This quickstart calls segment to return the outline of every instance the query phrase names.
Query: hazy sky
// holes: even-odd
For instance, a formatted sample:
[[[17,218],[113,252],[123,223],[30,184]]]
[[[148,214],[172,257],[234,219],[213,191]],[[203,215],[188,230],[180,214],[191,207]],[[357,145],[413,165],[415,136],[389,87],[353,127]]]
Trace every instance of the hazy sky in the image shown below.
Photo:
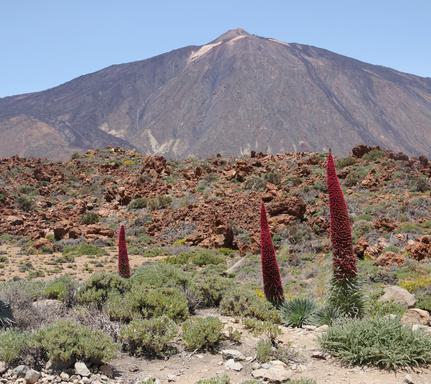
[[[431,0],[268,0],[264,1],[250,0],[237,1],[233,0],[146,1],[128,0],[0,0],[0,97],[21,93],[42,90],[62,83],[80,75],[95,71],[112,64],[140,60],[186,45],[199,45],[214,39],[228,29],[241,27],[254,34],[276,38],[280,40],[314,45],[371,63],[383,65],[414,74],[431,77]]]

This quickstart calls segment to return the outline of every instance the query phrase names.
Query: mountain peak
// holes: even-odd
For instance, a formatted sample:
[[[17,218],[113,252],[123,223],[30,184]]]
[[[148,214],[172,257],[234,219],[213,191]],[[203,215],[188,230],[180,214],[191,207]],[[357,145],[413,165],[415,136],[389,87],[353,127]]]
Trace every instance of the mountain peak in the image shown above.
[[[216,39],[211,42],[212,43],[216,43],[225,41],[230,40],[236,37],[241,36],[251,36],[248,32],[241,28],[235,28],[237,29],[232,29],[227,31],[221,35]]]
[[[81,150],[108,146],[132,147],[149,154],[162,154],[170,158],[205,157],[215,154],[246,154],[252,151],[271,153],[298,151],[327,151],[329,145],[335,155],[347,154],[356,144],[375,145],[411,155],[431,154],[431,85],[428,79],[369,64],[317,48],[295,44],[291,50],[279,45],[285,43],[269,37],[261,37],[238,28],[225,32],[213,42],[179,49],[146,60],[113,66],[42,92],[0,99],[0,158],[15,155],[31,157],[42,156],[59,159]]]

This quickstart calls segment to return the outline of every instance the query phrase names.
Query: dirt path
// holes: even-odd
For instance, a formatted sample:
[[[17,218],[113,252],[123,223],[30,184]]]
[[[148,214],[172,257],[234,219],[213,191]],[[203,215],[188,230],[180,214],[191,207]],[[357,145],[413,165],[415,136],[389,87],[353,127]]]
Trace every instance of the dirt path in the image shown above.
[[[148,360],[141,358],[136,358],[124,355],[112,362],[126,383],[131,383],[140,378],[151,377],[158,378],[162,384],[175,381],[176,384],[192,384],[201,379],[227,374],[230,378],[232,384],[239,384],[252,378],[252,372],[256,365],[255,356],[255,349],[259,338],[253,336],[232,318],[218,316],[226,325],[242,331],[242,344],[232,348],[241,352],[247,357],[247,361],[242,361],[243,369],[239,372],[226,369],[221,354],[211,354],[207,353],[195,354],[184,352],[167,360]],[[327,383],[334,384],[405,384],[405,378],[408,374],[415,384],[431,384],[431,370],[427,369],[419,370],[417,372],[409,371],[388,372],[372,368],[346,367],[341,366],[335,359],[324,360],[313,358],[312,353],[319,350],[317,342],[319,332],[283,327],[283,333],[278,339],[284,344],[293,346],[299,353],[302,359],[301,364],[293,363],[288,366],[293,370],[292,378],[312,378],[319,384]],[[201,315],[217,315],[216,311],[203,311]]]

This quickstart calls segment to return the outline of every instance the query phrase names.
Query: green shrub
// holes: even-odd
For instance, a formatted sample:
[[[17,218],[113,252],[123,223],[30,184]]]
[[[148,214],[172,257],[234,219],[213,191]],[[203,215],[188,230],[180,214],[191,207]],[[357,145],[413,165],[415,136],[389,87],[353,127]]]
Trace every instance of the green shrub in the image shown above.
[[[225,257],[222,256],[211,250],[206,249],[202,249],[200,250],[195,250],[191,258],[191,262],[196,265],[198,266],[213,265],[224,264],[225,262]]]
[[[298,363],[299,359],[299,356],[297,352],[289,346],[285,347],[278,345],[274,343],[270,340],[260,340],[256,346],[256,357],[257,361],[261,363],[265,363],[272,360],[279,360],[287,364],[293,361]]]
[[[295,327],[301,327],[305,325],[311,324],[313,320],[313,316],[316,309],[316,306],[313,300],[306,298],[295,298],[282,304],[280,308],[281,318],[283,323],[288,326]]]
[[[125,279],[114,273],[102,273],[97,273],[91,276],[84,286],[77,294],[77,301],[83,304],[88,304],[93,303],[100,306],[107,300],[108,296],[117,293],[117,294],[122,294],[129,290],[130,284],[129,279]]]
[[[75,288],[75,283],[69,276],[64,276],[47,283],[44,289],[43,293],[43,297],[49,299],[53,299],[60,300],[64,302],[69,300],[73,295]]]
[[[215,377],[213,378],[206,379],[202,379],[196,382],[195,384],[230,384],[230,379],[225,373],[224,375]]]
[[[100,218],[98,214],[91,212],[89,212],[82,215],[80,221],[81,223],[87,225],[91,224],[95,224],[99,222]]]
[[[146,199],[142,198],[138,198],[134,199],[129,203],[128,208],[134,210],[141,209],[146,207],[147,203]]]
[[[172,198],[168,195],[163,195],[154,197],[150,198],[147,198],[147,201],[146,206],[151,210],[163,209],[169,207],[172,202]]]
[[[233,343],[236,344],[240,344],[241,342],[242,335],[240,331],[236,329],[235,329],[231,326],[230,325],[227,329],[227,339]]]
[[[225,315],[231,316],[250,317],[266,321],[270,321],[278,323],[280,320],[278,312],[271,304],[262,297],[258,297],[254,291],[244,288],[239,287],[226,292],[226,293],[220,303],[220,312]]]
[[[36,345],[38,345],[46,355],[51,360],[70,364],[78,360],[97,362],[106,362],[113,358],[116,354],[117,347],[110,337],[103,333],[71,321],[60,320],[35,333],[35,339]]]
[[[226,258],[222,255],[218,253],[213,250],[197,248],[187,252],[183,252],[177,255],[168,257],[165,262],[169,264],[183,265],[191,263],[200,267],[208,265],[217,265],[226,263]]]
[[[369,168],[360,166],[352,168],[351,168],[344,181],[345,186],[350,187],[357,185],[360,181],[364,179],[364,177],[368,174],[369,170]]]
[[[106,304],[107,312],[111,319],[127,321],[139,318],[146,318],[159,317],[164,315],[177,322],[187,319],[189,315],[187,299],[179,289],[175,288],[158,288],[148,289],[136,286],[133,286],[133,288],[123,296],[116,294],[110,296]]]
[[[74,257],[78,257],[83,255],[94,256],[100,256],[105,254],[105,251],[101,248],[92,244],[82,243],[75,245],[66,245],[63,250],[62,254],[66,259],[69,258],[72,262],[74,259]]]
[[[25,195],[20,195],[22,196],[18,196],[15,200],[18,207],[24,211],[26,211],[27,212],[32,210],[34,202],[33,203],[33,198],[30,197]]]
[[[372,150],[365,154],[364,154],[362,158],[365,160],[371,161],[375,161],[385,156],[385,154],[383,150],[379,149],[375,148],[377,149],[372,149]]]
[[[430,312],[431,312],[431,295],[426,295],[422,296],[419,296],[416,305],[416,307],[427,311]]]
[[[35,187],[30,185],[22,185],[18,187],[18,192],[23,194],[30,195],[36,195],[37,193],[37,191]]]
[[[373,226],[370,222],[363,220],[359,220],[354,223],[352,231],[352,236],[354,241],[356,241],[361,237],[366,235],[371,231],[373,230]]]
[[[398,319],[382,318],[357,320],[341,321],[330,327],[328,331],[321,336],[319,340],[323,350],[330,353],[345,363],[353,365],[369,365],[387,369],[395,369],[400,367],[425,365],[431,363],[431,338],[420,332],[416,332],[400,323]]]
[[[244,188],[247,190],[260,191],[264,191],[266,188],[266,184],[267,182],[263,177],[254,175],[246,179],[244,184]]]
[[[146,265],[137,270],[130,279],[134,285],[150,288],[173,287],[184,288],[188,286],[190,278],[189,274],[188,274],[175,266],[160,263]]]
[[[213,268],[210,268],[203,273],[198,274],[190,283],[190,291],[196,298],[198,302],[198,307],[204,308],[209,307],[218,307],[225,293],[232,288],[234,283],[232,279],[220,276]]]
[[[314,321],[317,325],[321,326],[322,325],[331,325],[333,324],[335,320],[339,319],[341,316],[340,312],[334,307],[329,305],[325,305],[317,310],[316,311],[313,317],[314,317]]]
[[[120,339],[127,344],[127,348],[130,353],[134,355],[159,355],[166,351],[170,344],[177,334],[177,327],[174,321],[165,316],[164,316],[146,320],[135,320],[122,327],[120,331]]]
[[[390,246],[385,247],[383,251],[383,253],[387,252],[400,253],[400,249],[397,247],[393,245],[388,245]]]
[[[30,342],[30,334],[11,329],[10,330],[0,331],[0,361],[4,361],[6,363],[11,365],[18,362],[27,348]]]
[[[376,318],[383,317],[390,314],[395,315],[401,317],[406,310],[403,306],[397,303],[392,301],[386,302],[382,302],[375,300],[373,298],[366,303],[366,312],[369,317]]]
[[[221,341],[223,337],[222,333],[223,325],[220,320],[214,317],[207,317],[205,318],[193,318],[186,321],[182,327],[183,332],[182,337],[186,347],[189,350],[214,350]]]
[[[269,340],[259,340],[256,346],[256,358],[259,363],[266,363],[270,361],[272,357],[272,352],[273,346],[271,341]]]
[[[246,329],[250,330],[254,336],[266,335],[270,340],[274,340],[281,334],[281,330],[278,325],[271,322],[258,320],[251,318],[246,318],[242,320],[242,321]]]
[[[395,233],[412,233],[421,234],[423,233],[423,229],[418,224],[409,222],[408,223],[404,223],[400,225],[398,229],[396,229]]]
[[[338,159],[336,162],[336,168],[339,169],[346,168],[344,167],[350,166],[356,164],[357,160],[354,157],[350,156],[349,157]]]
[[[419,177],[412,183],[412,187],[413,191],[420,192],[427,192],[431,190],[431,185],[427,178],[422,176],[423,177]]]

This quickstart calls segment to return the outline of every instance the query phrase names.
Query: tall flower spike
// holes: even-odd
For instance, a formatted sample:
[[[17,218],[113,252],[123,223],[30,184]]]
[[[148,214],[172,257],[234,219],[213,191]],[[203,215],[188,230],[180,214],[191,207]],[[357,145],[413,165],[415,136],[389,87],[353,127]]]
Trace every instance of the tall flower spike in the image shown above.
[[[331,152],[329,152],[327,162],[327,186],[329,195],[330,217],[330,236],[332,244],[333,256],[333,262],[334,274],[337,279],[353,278],[357,276],[356,258],[353,251],[352,241],[351,226],[347,206],[336,172],[334,161]]]
[[[260,216],[261,242],[261,257],[264,291],[266,297],[268,301],[277,306],[281,304],[284,300],[283,290],[280,275],[279,267],[276,258],[275,252],[267,219],[266,209],[263,201],[261,204]]]
[[[130,269],[128,255],[126,242],[125,235],[125,229],[124,225],[121,225],[120,228],[118,240],[118,272],[121,277],[128,278],[130,277]]]
[[[334,160],[330,151],[327,160],[327,187],[329,195],[330,219],[330,237],[332,245],[333,259],[333,275],[329,300],[330,306],[336,310],[340,315],[352,317],[359,317],[363,315],[364,305],[357,277],[357,272],[356,257],[353,251],[351,227],[347,206],[336,172]]]

